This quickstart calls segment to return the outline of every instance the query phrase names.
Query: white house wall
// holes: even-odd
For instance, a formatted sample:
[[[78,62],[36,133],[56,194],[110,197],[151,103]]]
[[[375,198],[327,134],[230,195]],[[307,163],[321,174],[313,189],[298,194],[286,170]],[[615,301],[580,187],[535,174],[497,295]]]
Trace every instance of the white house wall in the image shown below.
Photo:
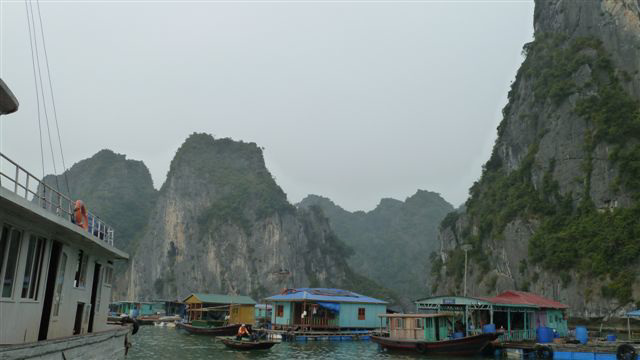
[[[6,219],[0,211],[0,226],[6,224],[23,231],[15,277],[12,298],[0,299],[0,344],[16,344],[37,341],[46,289],[51,250],[53,241],[47,233],[29,232],[29,224],[14,218]],[[104,269],[109,266],[106,258],[97,256],[89,253],[85,286],[84,288],[73,288],[76,270],[79,247],[65,244],[62,248],[60,259],[63,251],[67,256],[60,311],[57,317],[53,317],[53,306],[48,333],[48,339],[64,337],[73,335],[76,309],[78,301],[85,303],[85,310],[90,306],[90,302],[95,263],[101,263],[101,279],[99,284],[102,288],[100,294],[100,307],[94,318],[93,332],[105,329],[108,315],[108,305],[111,299],[111,286],[104,286]],[[29,238],[31,234],[47,238],[41,271],[37,300],[22,299],[20,294],[24,277]],[[82,335],[88,332],[89,311],[84,312],[82,326]]]

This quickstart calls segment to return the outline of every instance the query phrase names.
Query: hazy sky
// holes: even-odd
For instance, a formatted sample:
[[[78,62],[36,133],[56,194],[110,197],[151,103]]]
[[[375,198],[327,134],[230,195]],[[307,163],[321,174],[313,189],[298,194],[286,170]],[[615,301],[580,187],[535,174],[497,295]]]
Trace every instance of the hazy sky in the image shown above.
[[[178,1],[40,1],[62,139],[67,166],[107,148],[147,163],[157,189],[163,184],[174,152],[190,133],[201,132],[255,143],[265,148],[266,164],[293,203],[310,193],[325,195],[349,210],[373,208],[383,196],[404,199],[419,188],[438,192],[456,207],[466,199],[469,187],[479,177],[482,164],[488,159],[511,81],[522,61],[521,46],[532,39],[533,1]],[[35,92],[25,2],[0,0],[0,75],[22,102],[18,113],[0,118],[0,150],[40,177],[41,169]],[[50,153],[46,151],[46,173],[53,172]]]

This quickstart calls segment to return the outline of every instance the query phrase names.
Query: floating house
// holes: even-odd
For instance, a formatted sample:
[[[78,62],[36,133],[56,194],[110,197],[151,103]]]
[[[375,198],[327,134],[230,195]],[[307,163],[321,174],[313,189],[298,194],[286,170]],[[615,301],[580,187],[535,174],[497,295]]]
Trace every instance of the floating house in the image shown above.
[[[254,313],[254,308],[256,301],[247,296],[240,296],[212,294],[194,293],[183,300],[187,307],[187,320],[195,326],[219,326],[226,322],[230,324],[253,324],[255,320]]]
[[[178,301],[171,301],[167,300],[164,302],[165,314],[167,316],[176,316],[176,315],[182,318],[186,318],[186,306],[187,305],[182,302]]]
[[[316,288],[299,288],[297,289],[287,289],[280,294],[264,299],[273,305],[273,310],[271,321],[273,329],[303,329],[307,330],[346,329],[367,329],[379,327],[378,314],[386,313],[387,302],[348,291],[338,289]]]
[[[267,324],[271,322],[272,312],[272,306],[269,304],[256,304],[255,307],[255,315],[254,313],[256,325],[257,324]]]
[[[130,317],[147,316],[159,314],[165,314],[165,303],[160,301],[150,302],[124,301],[117,301],[119,302],[114,302],[109,305],[110,312],[117,314],[126,314],[130,316]]]
[[[566,311],[568,306],[532,293],[520,291],[506,291],[495,297],[487,298],[480,297],[440,296],[428,298],[415,301],[417,311],[423,313],[454,312],[458,313],[468,333],[480,333],[485,325],[494,324],[496,329],[504,334],[500,337],[504,341],[512,341],[535,340],[537,327],[548,327],[553,329],[561,336],[566,336],[568,331]]]

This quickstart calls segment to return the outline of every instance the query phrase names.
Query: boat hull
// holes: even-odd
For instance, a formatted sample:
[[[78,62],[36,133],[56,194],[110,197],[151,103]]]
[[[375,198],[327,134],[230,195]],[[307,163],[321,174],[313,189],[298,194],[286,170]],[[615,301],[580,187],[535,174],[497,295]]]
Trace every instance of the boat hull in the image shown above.
[[[192,326],[192,325],[184,323],[176,323],[176,329],[189,334],[203,335],[214,336],[231,336],[236,335],[241,324],[235,324],[226,326],[209,328]]]
[[[237,350],[264,350],[269,349],[274,346],[278,342],[272,341],[255,341],[257,342],[250,341],[230,339],[219,339],[223,344],[228,347]]]
[[[474,355],[480,353],[489,343],[497,338],[498,334],[492,333],[487,334],[483,334],[457,339],[434,342],[421,341],[417,340],[413,340],[391,339],[387,337],[377,336],[372,336],[371,340],[377,343],[384,348],[395,350],[416,351],[427,354],[434,355],[467,356]]]
[[[16,345],[4,345],[0,347],[0,359],[7,360],[27,359],[50,360],[57,360],[61,359],[74,360],[81,360],[85,359],[102,360],[125,359],[126,354],[131,341],[131,325],[119,326],[108,330],[82,335],[78,335],[56,339],[35,342]]]

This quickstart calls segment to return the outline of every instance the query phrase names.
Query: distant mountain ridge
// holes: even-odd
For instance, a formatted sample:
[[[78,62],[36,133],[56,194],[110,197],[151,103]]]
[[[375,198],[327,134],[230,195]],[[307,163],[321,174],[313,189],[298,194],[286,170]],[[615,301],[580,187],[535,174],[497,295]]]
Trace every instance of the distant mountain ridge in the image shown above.
[[[76,164],[64,175],[46,177],[45,181],[52,186],[65,187],[64,180],[68,177],[72,198],[84,200],[90,210],[115,227],[115,245],[131,254],[130,263],[118,263],[113,298],[146,300],[162,298],[179,298],[191,292],[207,292],[250,295],[257,299],[277,293],[288,287],[341,287],[396,303],[396,295],[373,281],[353,271],[345,262],[352,251],[335,235],[322,211],[318,209],[298,209],[290,203],[265,166],[262,151],[256,144],[228,139],[215,139],[209,134],[192,134],[179,148],[172,162],[165,182],[159,191],[154,190],[149,171],[141,161],[128,160],[125,156],[106,149]]]
[[[384,197],[374,209],[368,212],[360,211],[350,212],[342,208],[329,199],[316,195],[309,195],[298,204],[299,208],[319,207],[327,216],[331,225],[338,237],[355,251],[348,261],[353,269],[401,295],[406,301],[430,294],[430,287],[427,282],[429,270],[429,257],[432,252],[439,250],[439,243],[437,239],[438,225],[448,213],[455,209],[437,193],[419,189],[415,194],[402,201]]]
[[[105,149],[73,165],[65,174],[57,176],[49,175],[44,178],[45,183],[63,193],[67,193],[67,181],[71,199],[81,199],[86,203],[90,210],[116,229],[115,245],[119,248],[130,252],[133,247],[133,240],[137,234],[141,233],[147,221],[151,209],[157,199],[157,192],[154,188],[149,170],[142,161],[127,159],[125,155]]]
[[[63,193],[67,193],[67,179],[70,198],[83,200],[90,211],[98,216],[115,229],[114,243],[116,247],[130,253],[135,249],[137,240],[143,233],[152,208],[156,202],[158,193],[154,188],[149,170],[142,161],[127,159],[125,155],[119,154],[107,149],[100,151],[89,158],[82,160],[75,164],[63,174],[58,176],[49,175],[44,178],[45,183]],[[114,289],[113,296],[120,298],[126,297],[126,290],[129,279],[127,272],[128,267],[125,263],[119,262],[115,265]]]

